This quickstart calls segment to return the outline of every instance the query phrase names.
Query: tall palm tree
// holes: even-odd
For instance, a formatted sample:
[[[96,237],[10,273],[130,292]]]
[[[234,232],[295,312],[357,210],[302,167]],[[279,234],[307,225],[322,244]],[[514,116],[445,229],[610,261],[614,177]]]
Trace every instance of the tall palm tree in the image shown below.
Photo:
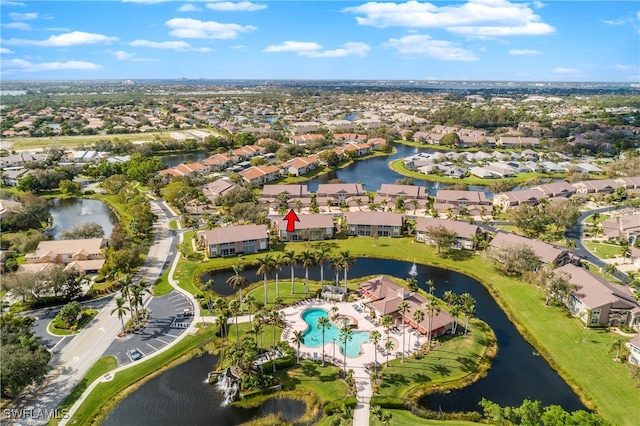
[[[291,339],[292,343],[296,344],[297,350],[297,363],[300,364],[300,345],[305,343],[304,336],[304,332],[301,330],[293,330],[293,335]]]
[[[612,342],[612,343],[610,347],[610,351],[616,350],[616,354],[615,361],[620,361],[620,352],[622,348],[624,345],[624,340],[623,340],[619,338]]]
[[[347,274],[348,270],[354,266],[355,262],[355,258],[351,257],[349,251],[341,251],[339,254],[341,260],[344,273],[344,283],[345,295],[348,290],[347,287]]]
[[[469,293],[465,293],[460,296],[461,300],[461,307],[462,311],[465,315],[465,335],[468,331],[468,325],[470,320],[475,314],[475,300]]]
[[[423,311],[419,309],[415,309],[412,313],[412,318],[415,323],[416,321],[417,327],[417,336],[419,336],[419,325],[424,319],[425,315],[424,311]],[[419,341],[418,339],[418,343],[419,345]]]
[[[369,337],[369,341],[374,344],[374,360],[375,370],[377,373],[377,365],[378,367],[377,358],[377,348],[382,338],[382,337],[381,333],[377,330],[373,330],[372,332],[371,330]]]
[[[131,290],[134,284],[132,278],[131,274],[125,274],[118,282],[121,287],[121,293],[122,297],[126,298],[130,308],[132,307],[131,294]]]
[[[452,291],[450,290],[446,290],[443,295],[443,299],[450,305],[452,306],[457,304],[458,300],[458,296]]]
[[[339,274],[342,269],[343,269],[341,257],[337,255],[332,257],[329,260],[331,267],[335,274],[335,286],[337,287],[339,284]]]
[[[138,286],[132,286],[129,291],[130,295],[130,305],[131,309],[135,311],[135,320],[138,325],[140,321],[140,317],[138,307],[143,305],[143,297],[142,288]]]
[[[394,350],[395,346],[394,341],[389,339],[388,338],[385,344],[386,356],[386,367],[389,367],[389,355],[392,350]]]
[[[295,279],[294,271],[294,267],[297,263],[297,256],[293,250],[286,250],[283,255],[283,265],[290,266],[291,278],[291,294],[295,293],[294,292],[294,277]]]
[[[243,271],[244,267],[241,265],[233,265],[232,267],[234,274],[226,280],[226,283],[230,285],[235,289],[239,289],[239,301],[240,303],[239,308],[241,312],[243,309],[243,305],[242,288],[248,284],[249,282],[245,277],[241,275]]]
[[[322,316],[317,320],[316,327],[321,331],[322,337],[322,365],[324,368],[325,364],[325,332],[327,329],[331,327],[331,322],[328,317],[324,316]]]
[[[393,317],[389,315],[384,315],[381,319],[381,324],[386,330],[386,336],[387,342],[389,339],[389,335],[390,329],[393,324]]]
[[[329,254],[331,249],[325,244],[319,244],[315,252],[315,260],[316,264],[320,266],[321,278],[321,286],[324,282],[324,264],[330,259]]]
[[[252,311],[256,306],[256,302],[255,298],[252,294],[248,294],[245,298],[244,301],[247,307],[249,315],[250,325],[252,327],[253,327],[252,316],[251,318]]]
[[[308,250],[302,250],[299,255],[299,264],[305,268],[305,290],[308,294],[309,290],[309,276],[308,278],[309,267],[315,265],[315,258],[312,252]]]
[[[113,315],[113,313],[117,313],[117,315],[121,322],[122,326],[122,331],[124,334],[125,330],[125,326],[124,321],[123,319],[129,309],[125,304],[125,300],[121,297],[116,297],[118,298],[115,298],[116,307],[111,311],[111,315]]]
[[[397,310],[400,315],[401,315],[401,319],[403,328],[403,332],[402,355],[402,361],[404,364],[405,360],[404,358],[405,352],[405,338],[406,332],[405,334],[404,317],[406,313],[407,313],[409,309],[409,304],[405,301],[403,301],[398,304]]]
[[[277,327],[281,326],[285,322],[280,311],[273,309],[268,313],[268,320],[269,324],[273,326],[273,346],[275,349],[276,341],[276,333]],[[273,363],[273,373],[276,369],[275,360],[274,358]]]
[[[267,323],[267,317],[264,311],[261,310],[255,313],[254,320],[254,330],[260,334],[260,348],[263,348],[263,335],[264,327]],[[257,338],[256,341],[257,343]]]
[[[236,346],[240,345],[239,344],[239,340],[238,319],[238,315],[240,311],[240,301],[233,299],[229,304],[229,308],[228,306],[229,313],[235,317],[236,339]]]
[[[427,347],[429,352],[431,351],[432,331],[433,323],[433,319],[434,315],[440,314],[441,308],[438,299],[431,297],[426,308],[427,313],[429,317],[429,321],[428,323],[429,329],[427,335]]]
[[[279,294],[279,272],[281,271],[282,267],[285,263],[285,258],[282,253],[275,253],[272,258],[273,260],[272,269],[275,275],[276,300],[280,297]]]
[[[458,323],[458,319],[460,315],[461,310],[460,306],[456,304],[452,306],[450,310],[450,314],[454,320],[452,331],[452,335],[455,336],[457,329]]]
[[[268,294],[267,279],[267,275],[271,273],[273,269],[273,257],[269,254],[265,254],[257,258],[256,263],[258,267],[256,271],[256,275],[262,275],[264,280],[264,304],[266,305],[268,302]]]
[[[344,358],[344,364],[343,364],[345,376],[347,372],[346,367],[347,367],[346,362],[347,347],[347,343],[352,340],[353,336],[353,331],[346,320],[345,320],[342,327],[340,328],[339,335],[339,341],[343,344]]]

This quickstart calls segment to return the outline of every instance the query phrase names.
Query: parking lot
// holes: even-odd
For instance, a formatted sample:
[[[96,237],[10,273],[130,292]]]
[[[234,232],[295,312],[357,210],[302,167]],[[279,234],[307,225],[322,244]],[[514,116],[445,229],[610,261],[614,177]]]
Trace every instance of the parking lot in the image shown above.
[[[193,320],[193,307],[190,301],[184,296],[176,291],[172,292],[164,296],[152,298],[146,307],[151,311],[151,317],[144,329],[123,338],[118,338],[108,347],[103,356],[116,356],[118,366],[125,365],[134,361],[138,356],[134,350],[138,352],[141,359],[169,344],[188,328]]]

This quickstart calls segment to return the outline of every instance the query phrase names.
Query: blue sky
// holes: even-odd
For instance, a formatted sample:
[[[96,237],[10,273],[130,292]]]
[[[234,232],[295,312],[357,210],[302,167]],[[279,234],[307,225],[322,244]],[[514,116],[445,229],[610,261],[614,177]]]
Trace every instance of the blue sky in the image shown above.
[[[34,1],[0,0],[1,15],[0,70],[2,79],[13,80],[203,78],[208,79],[337,79],[450,80],[583,81],[640,82],[640,1],[543,1],[485,0],[417,2],[357,1],[196,1],[184,2],[153,0],[98,1]]]

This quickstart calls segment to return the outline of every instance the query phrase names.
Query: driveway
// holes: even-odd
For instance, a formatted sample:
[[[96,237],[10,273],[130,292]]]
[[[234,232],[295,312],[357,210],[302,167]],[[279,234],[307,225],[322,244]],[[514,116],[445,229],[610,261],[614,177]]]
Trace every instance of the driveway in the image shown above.
[[[173,290],[166,295],[151,298],[147,306],[151,313],[151,318],[145,327],[136,333],[128,335],[123,338],[116,338],[106,350],[102,356],[115,356],[117,360],[117,365],[121,366],[133,362],[127,352],[128,349],[137,349],[143,356],[148,356],[171,342],[187,330],[193,321],[193,316],[184,316],[183,312],[187,310],[193,313],[193,306],[187,297]]]

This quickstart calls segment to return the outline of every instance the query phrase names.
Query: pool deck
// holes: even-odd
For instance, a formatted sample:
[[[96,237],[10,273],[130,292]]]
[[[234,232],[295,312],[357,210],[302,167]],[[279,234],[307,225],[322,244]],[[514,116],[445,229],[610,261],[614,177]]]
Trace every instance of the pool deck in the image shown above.
[[[332,307],[337,306],[339,314],[355,318],[358,322],[358,326],[353,330],[369,332],[376,329],[383,335],[377,350],[371,342],[362,343],[360,355],[346,358],[346,369],[353,369],[357,388],[357,398],[358,402],[354,411],[353,426],[363,426],[369,424],[369,402],[372,395],[372,389],[370,379],[370,372],[367,365],[374,362],[377,353],[377,361],[381,364],[386,361],[386,353],[383,347],[386,340],[386,329],[378,324],[365,313],[354,308],[359,302],[335,302],[318,299],[308,299],[297,303],[282,310],[283,315],[287,325],[281,336],[283,340],[291,341],[294,330],[305,331],[308,327],[307,323],[302,319],[302,313],[308,309],[319,308],[323,309],[331,315]],[[325,361],[342,368],[344,360],[338,344],[330,342],[324,344]],[[416,342],[417,333],[412,330],[405,335],[405,356],[416,350],[424,341],[424,337]],[[319,363],[322,359],[322,347],[311,347],[301,344],[300,349],[300,358],[313,359],[315,352]],[[390,359],[401,357],[402,329],[390,332],[389,338],[396,342],[396,349],[390,355]]]

